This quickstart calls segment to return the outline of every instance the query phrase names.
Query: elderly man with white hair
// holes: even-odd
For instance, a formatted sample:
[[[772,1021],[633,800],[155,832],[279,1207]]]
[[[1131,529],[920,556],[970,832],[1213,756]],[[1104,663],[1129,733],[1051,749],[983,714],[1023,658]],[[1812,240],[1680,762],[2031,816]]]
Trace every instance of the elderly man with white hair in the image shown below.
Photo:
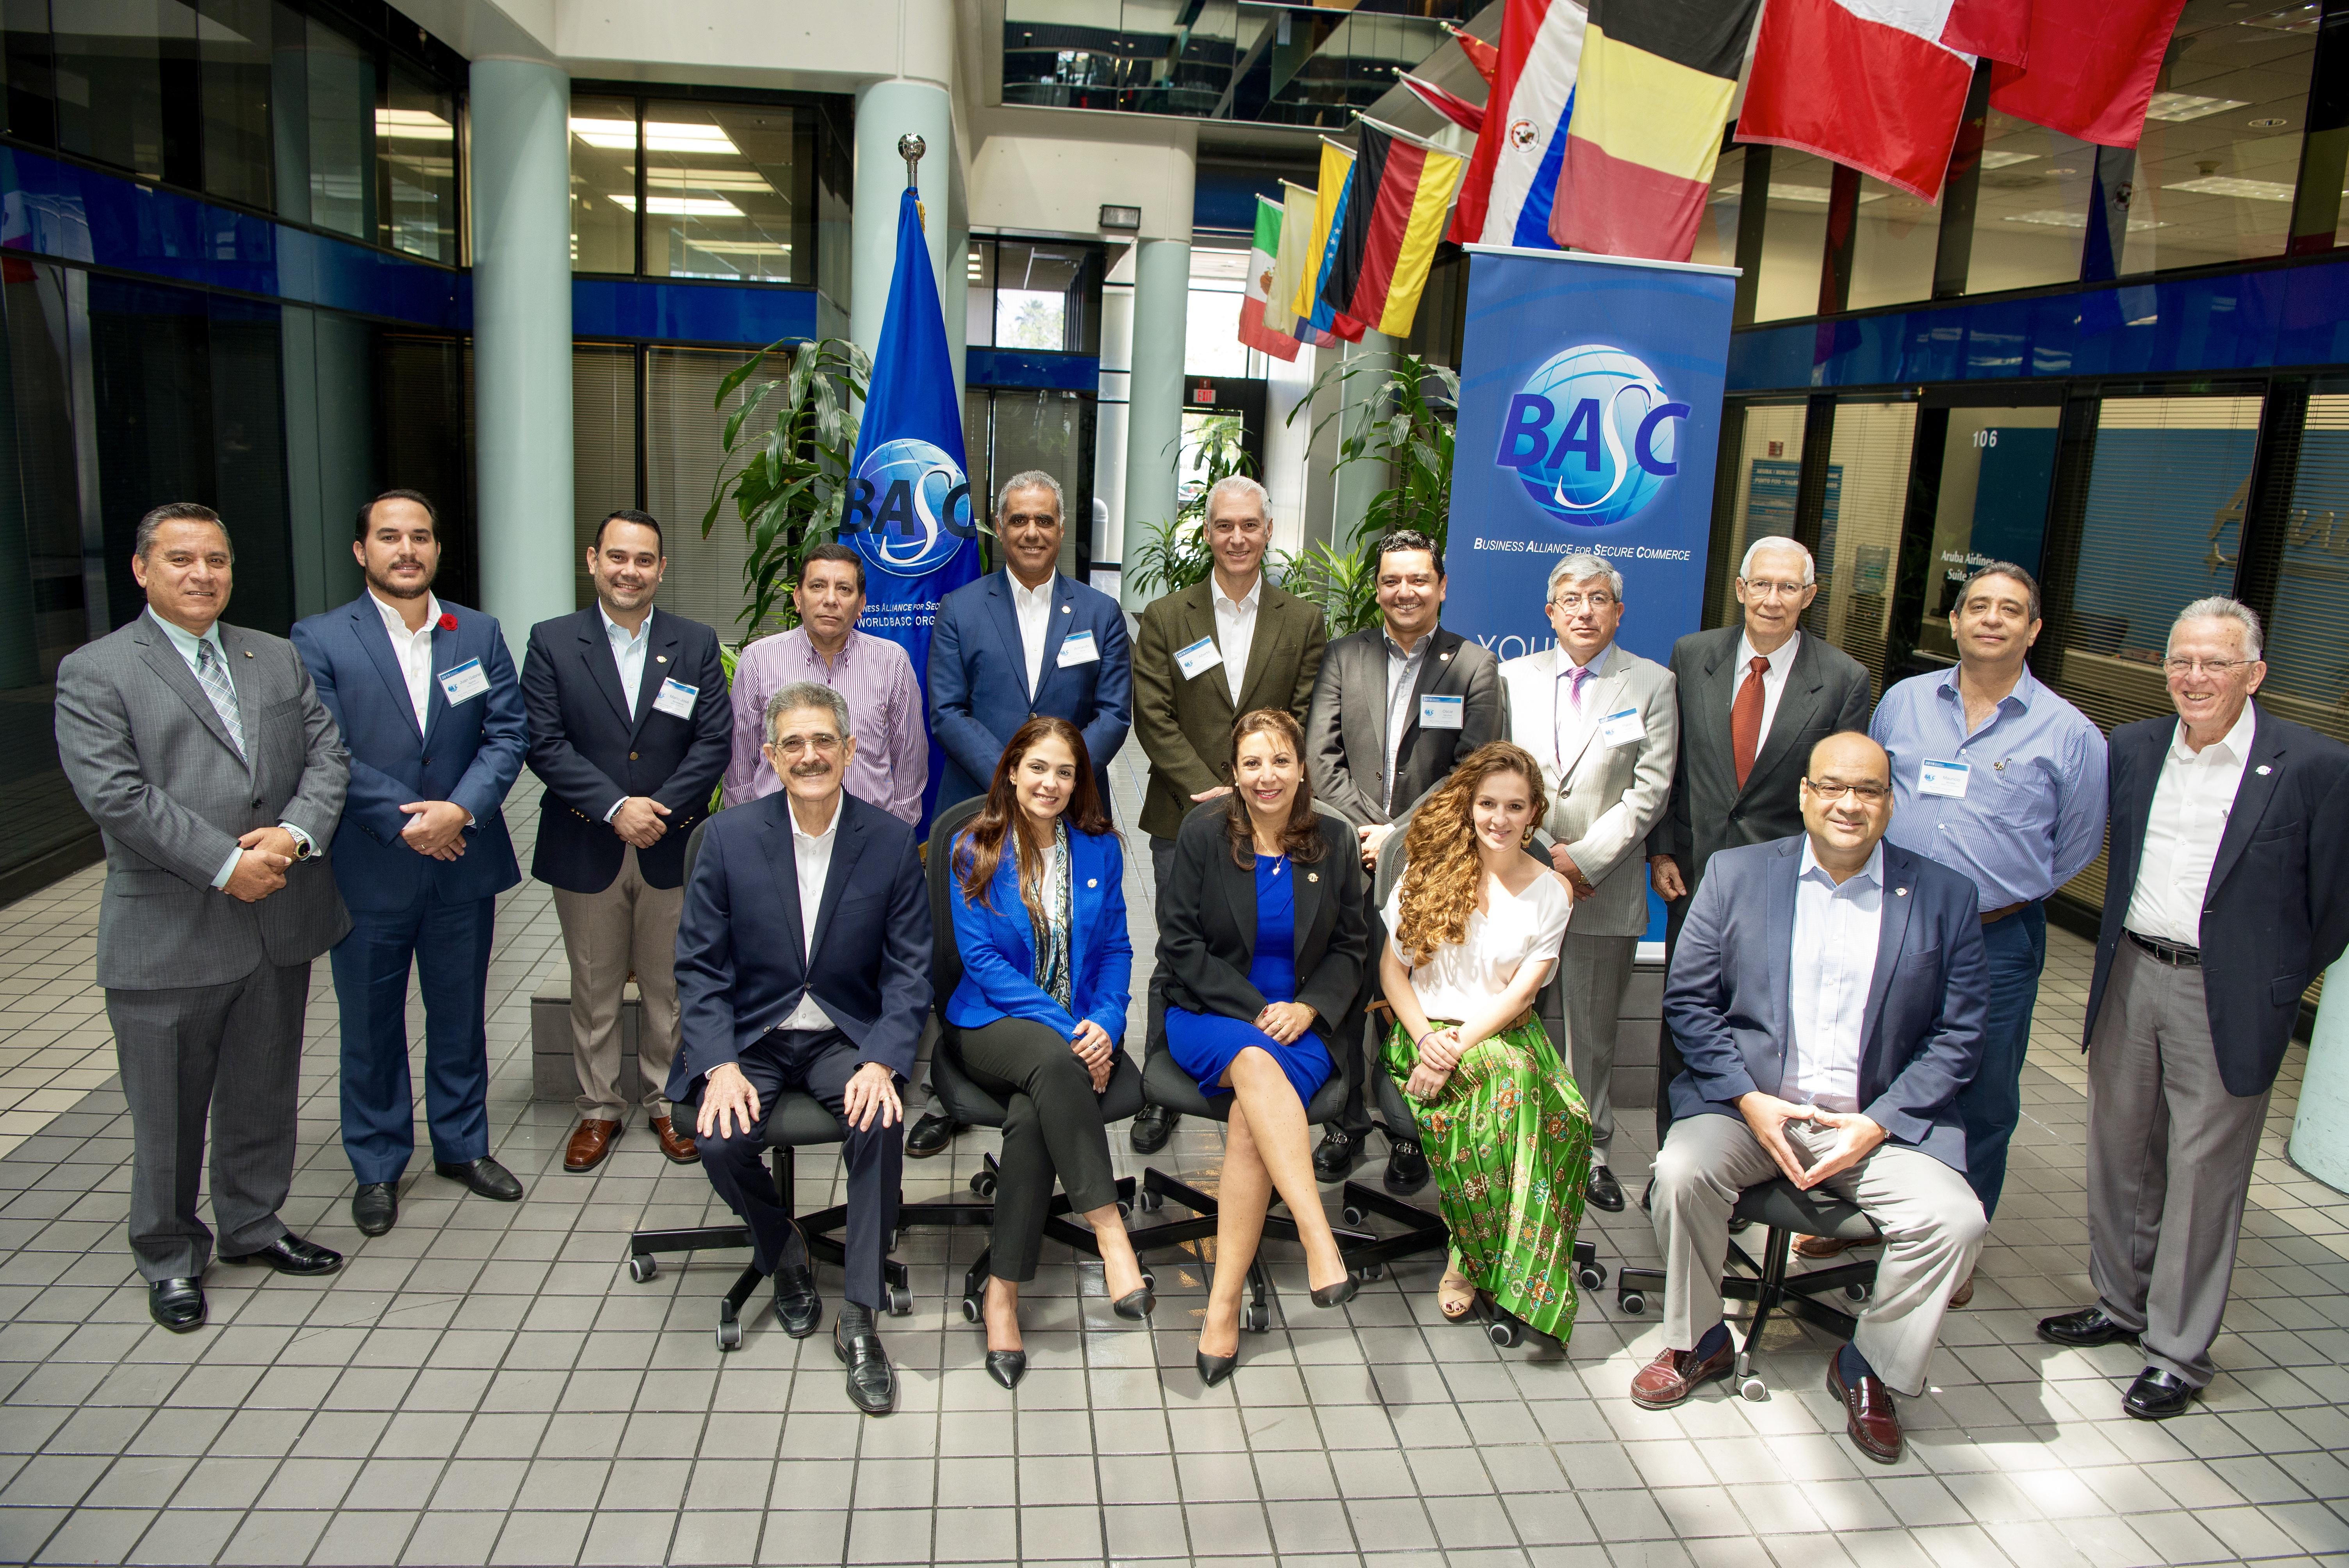
[[[1547,805],[1542,826],[1553,841],[1552,861],[1574,892],[1575,904],[1561,955],[1571,1068],[1591,1117],[1593,1147],[1588,1201],[1612,1212],[1624,1208],[1623,1190],[1608,1161],[1614,1125],[1611,1083],[1620,1009],[1640,938],[1648,925],[1645,845],[1669,808],[1680,733],[1675,676],[1661,665],[1629,653],[1614,640],[1625,614],[1623,575],[1600,557],[1580,552],[1561,558],[1549,575],[1545,601],[1557,645],[1501,665],[1513,738],[1542,761]]]
[[[2349,946],[2349,748],[2251,700],[2267,676],[2258,615],[2232,598],[2209,597],[2186,605],[2170,630],[2163,668],[2176,714],[2123,725],[2110,736],[2108,879],[2083,1038],[2089,1057],[2086,1193],[2094,1305],[2040,1321],[2040,1337],[2069,1347],[2129,1342],[2141,1347],[2145,1365],[2121,1402],[2127,1416],[2158,1420],[2183,1413],[2217,1371],[2209,1350],[2221,1326],[2244,1205],[2271,1089],[2306,986]]]

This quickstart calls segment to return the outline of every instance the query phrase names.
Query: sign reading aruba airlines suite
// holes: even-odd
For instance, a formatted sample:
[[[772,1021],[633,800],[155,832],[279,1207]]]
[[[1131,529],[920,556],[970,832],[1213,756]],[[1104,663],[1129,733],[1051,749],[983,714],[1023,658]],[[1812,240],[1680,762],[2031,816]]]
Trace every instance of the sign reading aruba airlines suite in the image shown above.
[[[1547,576],[1560,556],[1587,551],[1606,560],[1625,577],[1625,613],[1618,640],[1630,651],[1663,663],[1677,637],[1699,628],[1735,273],[1730,270],[1557,253],[1472,246],[1448,546],[1446,624],[1508,660],[1555,643],[1544,609]]]

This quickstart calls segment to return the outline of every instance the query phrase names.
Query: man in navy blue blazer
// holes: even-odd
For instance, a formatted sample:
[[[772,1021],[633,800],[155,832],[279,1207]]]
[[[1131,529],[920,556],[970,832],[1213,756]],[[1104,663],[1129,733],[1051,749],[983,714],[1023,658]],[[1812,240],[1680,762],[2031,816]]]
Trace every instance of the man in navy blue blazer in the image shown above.
[[[867,1414],[885,1414],[894,1402],[894,1376],[874,1326],[883,1301],[883,1258],[896,1221],[903,1149],[901,1086],[910,1075],[931,1000],[932,926],[921,860],[912,827],[889,812],[844,793],[844,778],[855,748],[845,698],[820,682],[794,682],[778,690],[764,711],[765,754],[785,789],[709,819],[688,883],[675,959],[684,1035],[667,1085],[670,1101],[695,1106],[698,1153],[715,1188],[751,1232],[754,1264],[775,1280],[775,1315],[793,1338],[817,1328],[822,1313],[805,1244],[765,1168],[764,1121],[786,1089],[812,1095],[846,1124],[847,1203],[843,1304],[834,1338],[853,1404]]]
[[[586,560],[598,603],[533,627],[521,676],[530,730],[529,767],[546,786],[531,874],[552,886],[570,972],[570,1009],[581,1119],[565,1148],[564,1171],[580,1174],[600,1166],[624,1130],[631,1089],[639,1094],[650,1132],[672,1162],[695,1161],[696,1146],[674,1123],[663,1093],[678,1037],[673,958],[682,901],[684,850],[731,757],[733,713],[715,630],[653,607],[667,562],[660,524],[647,512],[619,510],[600,522]],[[623,988],[633,973],[641,1001],[637,1084],[620,1083]]]
[[[335,877],[354,921],[331,954],[342,1027],[341,1096],[344,1142],[357,1179],[353,1220],[366,1235],[382,1235],[396,1222],[399,1179],[415,1150],[405,1002],[412,961],[427,1012],[426,1103],[436,1171],[490,1199],[519,1201],[522,1184],[489,1154],[484,1004],[497,894],[521,881],[501,804],[521,771],[528,741],[523,699],[498,621],[475,610],[439,601],[430,589],[441,555],[431,502],[414,490],[391,490],[359,509],[354,548],[367,590],[351,603],[298,622],[290,634],[351,753],[351,785],[333,844]]]
[[[1723,1318],[1720,1283],[1733,1208],[1742,1190],[1780,1174],[1801,1189],[1823,1188],[1865,1210],[1886,1239],[1873,1296],[1828,1370],[1827,1387],[1845,1404],[1848,1434],[1865,1455],[1889,1464],[1899,1457],[1902,1438],[1889,1389],[1920,1392],[1951,1292],[1971,1271],[1988,1222],[1965,1177],[1965,1130],[1956,1100],[1978,1066],[1988,999],[1987,965],[1974,885],[1965,875],[1883,841],[1893,810],[1888,753],[1864,734],[1843,730],[1816,743],[1799,788],[1805,834],[1717,852],[1691,904],[1668,976],[1663,1012],[1685,1066],[1670,1087],[1674,1120],[1656,1163],[1653,1215],[1667,1276],[1663,1352],[1632,1380],[1632,1401],[1650,1409],[1677,1405],[1705,1381],[1728,1375],[1735,1357]]]

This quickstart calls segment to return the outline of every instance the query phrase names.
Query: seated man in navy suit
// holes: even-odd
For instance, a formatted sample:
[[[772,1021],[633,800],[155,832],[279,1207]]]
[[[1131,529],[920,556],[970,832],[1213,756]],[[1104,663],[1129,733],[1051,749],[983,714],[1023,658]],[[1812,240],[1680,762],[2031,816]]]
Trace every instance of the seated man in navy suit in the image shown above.
[[[1720,1282],[1733,1208],[1742,1190],[1780,1174],[1801,1189],[1824,1189],[1866,1211],[1887,1241],[1872,1299],[1829,1368],[1827,1388],[1845,1404],[1848,1434],[1865,1455],[1889,1464],[1900,1457],[1901,1435],[1889,1389],[1920,1392],[1948,1297],[1971,1271],[1988,1222],[1965,1177],[1965,1132],[1955,1098],[1976,1071],[1988,999],[1987,965],[1974,886],[1964,875],[1882,841],[1893,810],[1888,754],[1865,734],[1842,730],[1816,743],[1799,787],[1805,834],[1717,852],[1692,903],[1669,975],[1663,1010],[1685,1066],[1670,1087],[1674,1120],[1655,1165],[1654,1222],[1667,1273],[1663,1353],[1633,1378],[1632,1401],[1651,1410],[1682,1403],[1702,1383],[1729,1374],[1735,1356],[1722,1317]]]
[[[894,1402],[894,1375],[876,1332],[874,1315],[884,1304],[883,1255],[896,1222],[902,1155],[900,1087],[910,1074],[930,1002],[932,929],[922,865],[912,828],[887,811],[845,794],[843,783],[854,747],[845,699],[821,683],[796,682],[780,688],[765,707],[766,755],[785,789],[710,818],[688,884],[675,955],[683,1036],[666,1089],[670,1102],[696,1106],[698,1154],[718,1191],[751,1231],[755,1266],[775,1278],[775,1315],[793,1338],[814,1333],[823,1314],[805,1243],[765,1168],[764,1122],[782,1091],[810,1094],[849,1125],[843,1151],[848,1175],[844,1296],[835,1337],[852,1402],[867,1414],[885,1414]]]

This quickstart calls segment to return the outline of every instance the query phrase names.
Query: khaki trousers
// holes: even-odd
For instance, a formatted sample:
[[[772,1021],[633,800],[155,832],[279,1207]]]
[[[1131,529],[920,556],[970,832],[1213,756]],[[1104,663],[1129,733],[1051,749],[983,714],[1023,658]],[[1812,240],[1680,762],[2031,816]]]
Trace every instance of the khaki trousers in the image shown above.
[[[640,994],[638,1066],[647,1119],[669,1114],[663,1089],[681,1036],[673,959],[685,889],[651,887],[643,879],[634,846],[624,846],[622,864],[612,884],[598,893],[553,890],[569,965],[575,1063],[581,1091],[577,1103],[582,1119],[626,1121],[626,1102],[618,1082],[623,1059],[620,1016],[626,982],[633,971]]]
[[[1972,1269],[1988,1222],[1965,1177],[1929,1154],[1887,1141],[1854,1167],[1828,1180],[1823,1187],[1867,1212],[1886,1239],[1873,1296],[1858,1318],[1853,1344],[1890,1389],[1906,1396],[1920,1393],[1949,1295]],[[1689,1349],[1722,1318],[1721,1282],[1732,1211],[1741,1191],[1781,1172],[1742,1118],[1706,1113],[1674,1121],[1656,1161],[1653,1220],[1667,1274],[1663,1343],[1673,1349]],[[1806,1122],[1789,1122],[1785,1129],[1790,1146],[1807,1166],[1833,1147],[1834,1134]]]

